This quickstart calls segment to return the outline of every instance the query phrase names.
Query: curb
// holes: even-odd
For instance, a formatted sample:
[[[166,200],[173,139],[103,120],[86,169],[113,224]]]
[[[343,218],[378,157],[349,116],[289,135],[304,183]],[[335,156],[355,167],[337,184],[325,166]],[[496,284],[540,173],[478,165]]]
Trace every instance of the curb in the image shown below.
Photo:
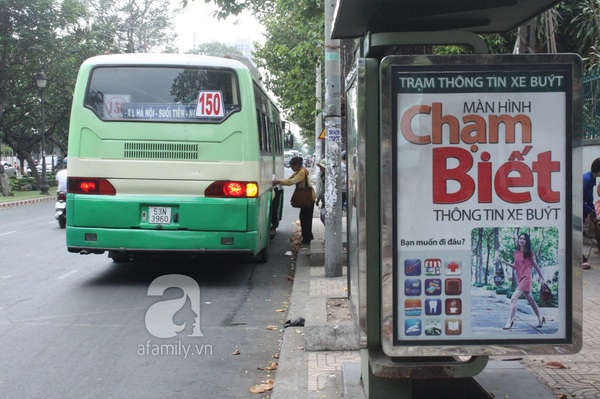
[[[284,330],[278,368],[275,379],[276,382],[270,399],[280,399],[303,398],[307,396],[308,386],[307,354],[304,347],[305,343],[305,327],[289,327]],[[307,301],[309,297],[310,274],[307,267],[309,252],[305,249],[299,249],[295,263],[294,282],[289,301],[290,305],[288,310],[287,319],[292,320],[298,317],[305,317],[307,308]]]
[[[0,203],[0,209],[4,208],[8,208],[17,206],[34,204],[43,202],[56,201],[56,197],[53,195],[49,195],[46,197],[29,199],[25,200],[14,201],[10,202],[6,202]]]

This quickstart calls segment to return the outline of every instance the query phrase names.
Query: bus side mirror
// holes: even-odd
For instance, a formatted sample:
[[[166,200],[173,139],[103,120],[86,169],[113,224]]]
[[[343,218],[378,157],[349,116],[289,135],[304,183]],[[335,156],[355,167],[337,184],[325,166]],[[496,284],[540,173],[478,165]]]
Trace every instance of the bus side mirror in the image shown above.
[[[284,147],[287,148],[293,148],[294,144],[294,137],[292,133],[290,132],[286,132],[284,135]]]

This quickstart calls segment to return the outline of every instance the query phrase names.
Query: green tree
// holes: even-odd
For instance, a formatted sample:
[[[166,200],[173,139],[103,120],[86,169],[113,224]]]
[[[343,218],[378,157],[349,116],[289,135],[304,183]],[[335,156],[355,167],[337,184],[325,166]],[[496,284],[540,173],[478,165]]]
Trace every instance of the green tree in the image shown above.
[[[173,28],[167,0],[125,0],[121,1],[93,0],[86,1],[87,7],[79,0],[34,0],[27,2],[19,0],[0,0],[0,138],[15,151],[23,167],[25,161],[32,165],[41,146],[41,114],[40,93],[33,76],[42,69],[49,80],[44,94],[46,150],[52,142],[66,154],[72,92],[79,66],[87,58],[107,52],[122,52],[128,49],[147,51],[175,51],[170,46]],[[32,173],[39,183],[39,177],[36,169],[32,167]]]
[[[311,137],[314,130],[316,95],[315,96],[316,67],[324,56],[323,40],[324,34],[324,24],[321,12],[321,18],[305,19],[306,10],[295,9],[288,4],[278,5],[278,11],[272,15],[264,16],[261,21],[266,26],[266,40],[264,45],[257,45],[255,56],[257,64],[267,72],[265,82],[268,89],[272,91],[279,100],[281,106],[286,112],[288,118],[299,126],[302,132],[309,132]]]
[[[245,10],[252,12],[266,27],[267,39],[264,45],[256,47],[255,58],[257,64],[267,70],[266,84],[280,100],[280,104],[288,114],[290,120],[296,123],[305,131],[313,132],[315,109],[314,108],[315,67],[323,58],[323,0],[204,0],[205,3],[213,3],[220,8],[215,14],[219,19],[238,14]],[[586,69],[598,64],[600,44],[599,45],[600,17],[598,0],[566,0],[552,10],[553,30],[559,52],[576,52],[586,59]],[[484,35],[484,39],[492,53],[503,54],[512,53],[517,35],[516,29],[502,34]],[[539,36],[540,52],[547,52],[543,49],[550,34],[544,26],[541,18],[537,32]],[[437,47],[435,52],[443,54],[464,52],[464,49],[452,46],[447,46],[442,48]],[[187,4],[188,0],[182,0],[182,4]]]
[[[234,0],[204,0],[205,3],[213,3],[220,8],[214,15],[218,18],[225,18],[231,15],[237,15],[246,10],[251,12],[266,28],[266,43],[257,47],[253,57],[256,64],[265,71],[265,86],[277,97],[287,119],[301,127],[301,133],[308,142],[308,146],[312,146],[315,114],[319,111],[315,109],[316,99],[315,91],[316,75],[316,67],[324,57],[324,13],[322,0],[249,0],[242,2]],[[184,7],[189,0],[181,0]]]
[[[578,52],[586,61],[586,69],[592,69],[600,66],[600,3],[596,0],[568,0],[556,8],[561,15],[561,29],[563,33],[559,36],[562,38],[570,37],[575,39],[568,48],[563,49],[559,45],[559,51],[567,52]]]
[[[104,37],[104,41],[110,41],[110,52],[144,53],[151,52],[177,52],[173,45],[175,38],[174,25],[171,21],[177,11],[169,11],[170,2],[166,0],[89,0],[90,22],[91,29]]]
[[[186,51],[186,54],[193,54],[213,56],[223,56],[227,54],[233,54],[243,56],[242,52],[237,49],[236,47],[227,45],[219,42],[214,41],[207,43],[203,43],[199,45],[194,49]]]
[[[32,151],[41,143],[41,97],[34,78],[38,71],[44,70],[49,79],[45,105],[46,113],[45,136],[51,139],[55,133],[60,132],[66,137],[67,121],[71,100],[70,90],[74,78],[67,77],[76,66],[72,65],[72,55],[77,42],[74,38],[79,32],[79,22],[85,11],[81,3],[75,0],[67,0],[60,2],[53,0],[37,0],[29,2],[23,2],[15,0],[1,0],[0,5],[0,136],[16,153],[22,164],[24,160],[33,165]],[[39,179],[34,167],[33,174]]]

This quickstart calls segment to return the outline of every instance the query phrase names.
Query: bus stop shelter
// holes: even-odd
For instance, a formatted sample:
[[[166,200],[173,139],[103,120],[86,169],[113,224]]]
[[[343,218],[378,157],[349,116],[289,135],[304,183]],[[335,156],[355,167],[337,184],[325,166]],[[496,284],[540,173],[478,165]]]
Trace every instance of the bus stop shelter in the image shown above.
[[[358,301],[357,308],[363,348],[362,377],[369,398],[397,397],[411,398],[425,392],[441,398],[449,391],[467,391],[471,387],[467,384],[460,385],[444,384],[449,379],[467,379],[484,368],[488,358],[480,353],[464,364],[445,363],[443,349],[421,351],[417,341],[406,340],[410,349],[402,348],[403,334],[410,331],[397,332],[405,327],[398,322],[407,315],[398,300],[408,288],[397,289],[411,279],[402,277],[408,271],[389,266],[398,259],[396,249],[387,251],[385,246],[397,245],[395,229],[399,228],[393,213],[394,227],[385,226],[386,212],[390,209],[396,212],[396,202],[387,209],[385,203],[379,210],[380,198],[385,202],[399,197],[387,191],[385,182],[396,184],[396,174],[390,179],[377,171],[384,170],[400,173],[401,168],[389,168],[397,163],[381,164],[398,149],[385,150],[386,143],[392,143],[385,134],[376,135],[386,127],[395,126],[396,109],[394,107],[386,119],[386,101],[405,98],[397,92],[385,93],[386,86],[380,82],[392,82],[391,77],[378,74],[387,73],[385,64],[379,67],[385,46],[469,44],[477,55],[488,52],[483,40],[476,34],[504,33],[521,26],[558,3],[556,0],[494,0],[488,1],[458,0],[454,1],[438,0],[337,0],[331,34],[332,39],[361,39],[357,52],[358,58],[364,57],[358,64],[358,90],[346,94],[347,101],[357,103],[356,143],[358,164],[357,171],[357,247],[362,249],[363,241],[369,243],[358,257],[358,271],[349,266],[348,273],[358,275]],[[460,74],[463,70],[454,68],[452,59],[446,64],[439,58],[425,61],[436,64],[432,75],[419,75],[420,71],[409,64],[416,59],[405,61],[414,75],[403,77],[405,59],[396,58],[390,61],[396,75],[405,80],[424,77],[424,83],[451,71]],[[500,67],[515,61],[506,57],[472,58],[467,63],[490,82],[503,75],[493,70],[479,70],[480,61],[493,60]],[[530,58],[526,61],[534,70],[537,62],[565,65],[564,76],[571,76],[571,60],[548,58]],[[386,311],[389,307],[394,309],[393,334],[386,333]],[[437,385],[439,389],[422,389],[408,380],[430,378],[424,385]],[[380,347],[390,348],[385,336],[393,336],[393,349],[383,352]],[[518,68],[508,67],[510,77],[515,79],[520,72]],[[571,86],[564,86],[560,95],[570,96]],[[575,287],[574,303],[579,304],[580,294]],[[425,359],[429,353],[433,362],[429,365]],[[570,347],[575,350],[580,343],[576,342]],[[420,89],[414,93],[417,97],[422,94]],[[391,277],[395,285],[385,281]],[[567,222],[566,231],[572,228]],[[564,193],[570,194],[570,186]],[[393,232],[386,236],[385,230]],[[579,283],[574,280],[573,288]],[[570,247],[572,242],[564,242]]]

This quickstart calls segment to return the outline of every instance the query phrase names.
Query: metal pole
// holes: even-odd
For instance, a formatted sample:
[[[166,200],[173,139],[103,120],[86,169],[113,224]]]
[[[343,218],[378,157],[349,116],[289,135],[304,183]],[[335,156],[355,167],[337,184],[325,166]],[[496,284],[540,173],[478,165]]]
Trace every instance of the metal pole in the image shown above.
[[[331,40],[331,34],[336,0],[326,0],[325,5],[325,99],[324,115],[326,130],[326,152],[325,207],[326,211],[325,218],[325,277],[338,277],[342,275],[342,212],[341,185],[341,161],[340,157],[341,151],[340,147],[341,141],[341,89],[340,66],[340,40]]]
[[[323,157],[323,144],[319,138],[320,134],[322,130],[322,113],[320,113],[315,116],[315,162],[320,161]],[[316,67],[316,83],[315,87],[316,103],[316,109],[321,111],[322,107],[322,92],[321,88],[322,84],[322,79],[321,64],[319,63]]]
[[[41,182],[40,186],[41,190],[40,195],[49,195],[48,191],[49,187],[47,180],[46,171],[45,148],[45,111],[44,107],[45,105],[44,88],[41,88],[41,102],[42,132],[42,171]]]

